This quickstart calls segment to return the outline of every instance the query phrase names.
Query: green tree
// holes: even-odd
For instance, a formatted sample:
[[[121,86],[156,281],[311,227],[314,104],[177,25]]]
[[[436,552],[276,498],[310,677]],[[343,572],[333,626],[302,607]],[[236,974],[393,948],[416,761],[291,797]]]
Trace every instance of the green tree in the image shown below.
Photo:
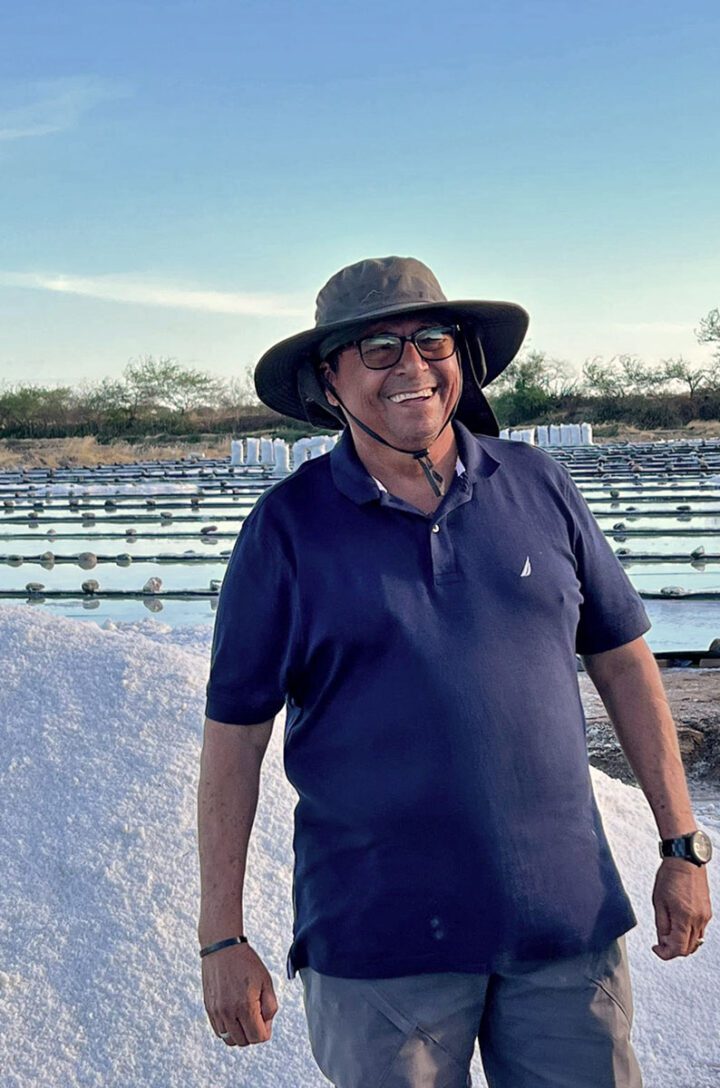
[[[120,434],[132,420],[132,395],[125,381],[110,379],[104,379],[98,382],[81,386],[77,395],[77,408],[79,421],[84,430],[96,433],[107,431]]]
[[[531,349],[518,356],[492,384],[488,392],[499,419],[503,424],[512,425],[540,417],[554,407],[558,400],[564,396],[571,396],[578,380],[569,378],[566,364],[548,357],[545,352],[535,349]]]
[[[677,381],[687,386],[690,397],[694,398],[699,389],[707,385],[709,378],[709,371],[705,368],[699,368],[681,357],[663,360],[663,376],[666,383]]]
[[[255,389],[252,371],[247,369],[241,373],[223,381],[219,394],[218,403],[218,409],[232,420],[233,429],[238,429],[243,418],[251,412],[256,411],[261,404]]]
[[[713,358],[720,362],[720,311],[717,307],[708,312],[706,316],[700,320],[699,328],[694,332],[699,343],[709,343],[718,345],[713,354]]]
[[[634,355],[623,354],[614,357],[607,361],[598,356],[586,361],[583,370],[583,379],[586,390],[591,394],[612,399],[620,399],[628,395],[658,393],[666,380],[664,369],[651,367]]]
[[[66,387],[46,387],[29,384],[7,385],[0,394],[0,428],[7,433],[29,436],[39,435],[51,431],[65,428],[69,424],[74,401],[72,388]]]
[[[164,408],[181,415],[216,403],[221,393],[221,382],[205,372],[181,366],[175,359],[167,357],[156,358],[148,355],[132,361],[125,367],[124,376],[130,395],[130,402],[135,414],[156,414]]]

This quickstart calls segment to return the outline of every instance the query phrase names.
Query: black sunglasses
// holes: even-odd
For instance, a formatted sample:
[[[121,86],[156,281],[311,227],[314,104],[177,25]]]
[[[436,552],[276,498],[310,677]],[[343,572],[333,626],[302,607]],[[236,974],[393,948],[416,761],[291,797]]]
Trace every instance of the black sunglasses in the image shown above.
[[[453,325],[440,325],[420,328],[408,336],[381,332],[363,337],[344,346],[356,346],[359,352],[363,363],[368,369],[375,370],[389,369],[398,363],[403,353],[405,343],[410,342],[424,360],[429,362],[440,361],[450,358],[455,353],[458,328]]]

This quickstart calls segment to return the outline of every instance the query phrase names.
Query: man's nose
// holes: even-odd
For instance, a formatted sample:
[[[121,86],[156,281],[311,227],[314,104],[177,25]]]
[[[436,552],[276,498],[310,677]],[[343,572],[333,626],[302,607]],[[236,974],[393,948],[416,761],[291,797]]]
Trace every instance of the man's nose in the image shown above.
[[[416,346],[412,341],[408,339],[403,344],[403,349],[400,358],[395,367],[401,370],[418,369],[422,370],[429,369],[428,363],[419,352]]]

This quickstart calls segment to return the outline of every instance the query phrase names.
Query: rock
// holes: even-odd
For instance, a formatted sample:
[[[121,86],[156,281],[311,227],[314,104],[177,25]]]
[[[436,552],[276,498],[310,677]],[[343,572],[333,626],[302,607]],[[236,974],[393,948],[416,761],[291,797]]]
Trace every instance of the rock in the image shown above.
[[[200,529],[200,535],[206,535],[218,531],[218,526],[214,524],[210,525],[202,526]]]
[[[17,567],[21,566],[24,560],[23,556],[13,554],[9,556],[7,561],[9,566],[13,567]]]
[[[143,593],[154,594],[160,592],[162,585],[162,580],[158,577],[150,577],[143,586]]]
[[[698,559],[705,555],[705,546],[700,545],[691,552],[691,558]]]
[[[25,587],[28,593],[34,594],[38,594],[42,592],[45,588],[44,584],[37,582],[28,582]]]
[[[672,597],[680,597],[686,595],[688,591],[684,587],[676,586],[667,586],[661,588],[660,592],[665,596]]]
[[[131,565],[133,561],[132,557],[127,553],[120,553],[116,558],[116,565],[123,567],[127,567]]]
[[[78,564],[82,570],[86,570],[93,569],[97,564],[97,558],[95,554],[90,552],[82,552],[78,557]]]
[[[696,729],[686,726],[681,725],[677,727],[677,732],[680,751],[684,760],[693,762],[701,754],[700,751],[705,739],[703,733]]]

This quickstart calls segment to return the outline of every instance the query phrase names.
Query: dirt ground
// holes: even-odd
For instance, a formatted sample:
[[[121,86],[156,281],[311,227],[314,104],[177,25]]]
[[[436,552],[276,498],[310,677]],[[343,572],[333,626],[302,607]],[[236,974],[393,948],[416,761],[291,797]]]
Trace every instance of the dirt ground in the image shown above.
[[[625,424],[598,424],[593,426],[593,437],[596,444],[625,442],[636,443],[644,443],[662,441],[676,441],[720,438],[720,421],[714,420],[694,420],[682,428],[663,430],[644,430]]]
[[[677,728],[679,741],[684,763],[689,776],[694,780],[720,783],[720,669],[689,668],[685,669],[662,669],[662,677]],[[634,778],[616,739],[602,703],[589,677],[583,673],[580,677],[580,687],[588,725],[588,743],[591,763],[610,774],[627,782],[634,782]]]

